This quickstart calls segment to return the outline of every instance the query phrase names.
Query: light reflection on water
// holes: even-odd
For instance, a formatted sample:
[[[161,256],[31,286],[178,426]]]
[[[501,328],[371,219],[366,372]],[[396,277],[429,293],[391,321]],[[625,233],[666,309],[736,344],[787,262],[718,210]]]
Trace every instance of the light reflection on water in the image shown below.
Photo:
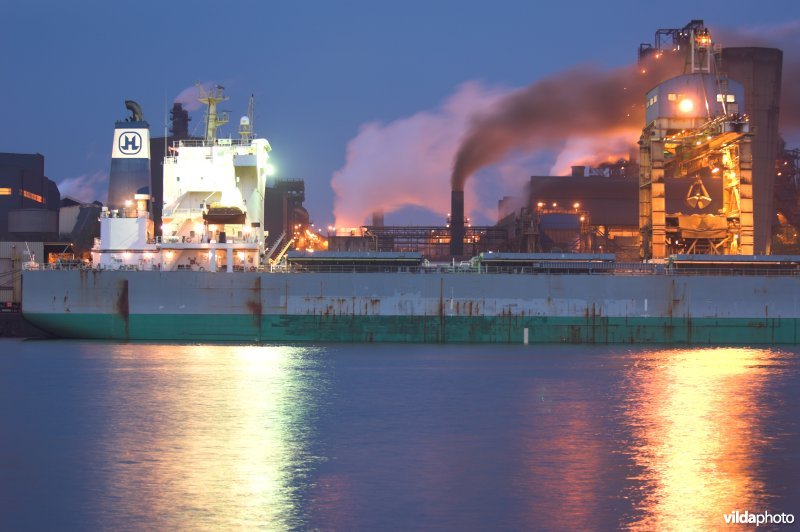
[[[794,394],[800,387],[799,349],[643,349],[601,346],[329,346],[322,348],[259,346],[114,344],[79,342],[2,342],[0,348],[0,516],[11,529],[403,529],[699,529],[723,527],[723,515],[735,510],[800,512],[786,503],[800,498],[796,449],[800,447],[800,406]]]
[[[764,404],[762,394],[770,376],[775,377],[775,353],[768,350],[740,348],[688,349],[651,352],[636,357],[625,384],[626,398],[624,409],[630,425],[633,444],[628,450],[639,473],[632,488],[638,493],[632,495],[638,502],[631,528],[644,530],[665,529],[697,530],[711,525],[722,526],[724,515],[736,510],[756,512],[770,509],[765,498],[765,485],[754,476],[764,441],[764,424],[769,416],[771,406]]]
[[[308,371],[307,350],[292,347],[219,346],[122,346],[113,351],[110,387],[126,401],[114,402],[110,416],[115,422],[98,451],[111,469],[105,476],[109,496],[119,501],[112,509],[128,516],[129,522],[149,523],[165,529],[250,527],[259,523],[282,529],[295,527],[305,519],[300,513],[298,486],[318,458],[309,454],[310,424],[316,395],[320,394],[319,381],[311,382],[300,373]],[[100,522],[113,523],[118,518],[106,514]]]

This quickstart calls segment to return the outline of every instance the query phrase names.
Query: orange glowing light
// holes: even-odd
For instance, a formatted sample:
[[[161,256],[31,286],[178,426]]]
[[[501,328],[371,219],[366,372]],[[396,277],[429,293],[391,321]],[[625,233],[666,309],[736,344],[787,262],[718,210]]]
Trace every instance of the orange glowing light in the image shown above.
[[[683,113],[689,113],[693,111],[694,107],[694,103],[691,99],[685,98],[679,102],[678,107],[679,111]]]

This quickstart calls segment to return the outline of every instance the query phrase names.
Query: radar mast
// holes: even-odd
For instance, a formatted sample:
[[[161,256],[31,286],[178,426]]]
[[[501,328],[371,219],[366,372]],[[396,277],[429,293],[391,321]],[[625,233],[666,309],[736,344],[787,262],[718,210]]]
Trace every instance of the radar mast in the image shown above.
[[[196,83],[199,95],[198,101],[207,105],[205,141],[212,143],[217,139],[216,130],[228,122],[228,113],[223,111],[221,115],[217,115],[217,103],[228,100],[228,96],[224,96],[224,87],[220,85],[216,85],[208,92],[200,83]]]

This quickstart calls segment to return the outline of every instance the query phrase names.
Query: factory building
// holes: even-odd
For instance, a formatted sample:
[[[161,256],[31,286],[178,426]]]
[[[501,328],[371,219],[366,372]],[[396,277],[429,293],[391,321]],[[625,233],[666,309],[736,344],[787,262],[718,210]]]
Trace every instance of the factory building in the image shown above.
[[[95,239],[100,237],[100,217],[103,205],[99,202],[85,203],[67,196],[62,199],[58,217],[59,235],[59,241],[68,242],[72,244],[71,252],[77,256],[87,256],[94,244]]]
[[[43,260],[47,243],[58,239],[58,219],[60,195],[56,184],[44,175],[44,156],[40,154],[28,154],[0,153],[0,310],[17,310],[21,294],[20,271],[22,263],[32,260]],[[4,327],[8,324],[0,320]]]
[[[305,197],[305,182],[300,179],[269,179],[266,186],[264,207],[265,217],[265,228],[267,232],[267,248],[274,248],[279,241],[293,239],[297,242],[306,236],[306,231],[310,230],[309,215],[303,204]]]
[[[0,153],[0,241],[19,240],[48,240],[56,237],[58,230],[58,211],[60,200],[60,194],[56,184],[44,175],[44,156],[37,154],[24,154]]]
[[[619,260],[627,261],[638,260],[639,250],[637,201],[638,193],[638,180],[634,177],[619,174],[607,177],[600,174],[605,168],[588,168],[589,175],[584,175],[583,167],[575,167],[571,176],[531,176],[523,196],[526,200],[521,208],[515,209],[515,200],[505,199],[500,202],[500,225],[507,232],[509,251],[524,252],[599,252],[616,253]],[[636,167],[635,163],[625,163],[617,167]]]

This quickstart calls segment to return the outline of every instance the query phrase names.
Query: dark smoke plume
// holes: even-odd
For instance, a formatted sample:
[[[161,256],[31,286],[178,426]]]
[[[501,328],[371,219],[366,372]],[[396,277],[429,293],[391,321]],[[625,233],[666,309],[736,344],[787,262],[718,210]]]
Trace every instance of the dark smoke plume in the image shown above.
[[[512,149],[549,148],[577,134],[587,136],[624,129],[641,129],[644,119],[645,93],[661,81],[680,74],[683,70],[683,55],[668,53],[658,58],[652,57],[645,63],[604,71],[592,66],[577,67],[515,92],[500,101],[491,113],[478,117],[472,124],[456,154],[451,181],[453,190],[463,190],[466,179],[478,170],[501,159]]]

